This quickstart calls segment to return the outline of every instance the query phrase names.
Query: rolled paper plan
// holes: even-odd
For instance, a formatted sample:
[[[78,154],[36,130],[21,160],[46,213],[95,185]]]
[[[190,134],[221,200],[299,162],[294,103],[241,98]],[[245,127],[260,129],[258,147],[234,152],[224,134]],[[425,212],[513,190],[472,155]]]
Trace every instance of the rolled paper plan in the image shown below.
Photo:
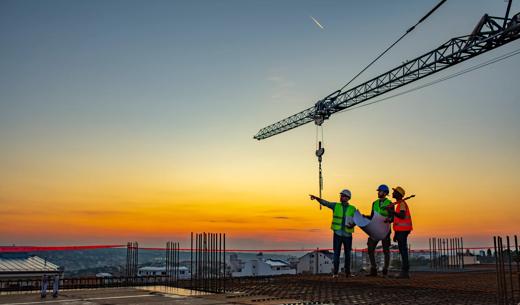
[[[382,240],[387,236],[390,231],[390,223],[384,221],[387,218],[374,211],[372,219],[365,218],[357,209],[353,218],[354,223],[359,227],[370,237],[374,240]]]

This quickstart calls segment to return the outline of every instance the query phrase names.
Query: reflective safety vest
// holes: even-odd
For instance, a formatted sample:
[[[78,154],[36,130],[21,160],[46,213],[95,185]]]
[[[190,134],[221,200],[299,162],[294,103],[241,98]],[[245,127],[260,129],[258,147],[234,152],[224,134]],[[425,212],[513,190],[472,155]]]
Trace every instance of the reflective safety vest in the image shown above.
[[[385,198],[385,199],[381,205],[380,207],[380,203],[379,199],[373,202],[373,211],[374,211],[385,217],[389,217],[389,213],[387,209],[386,208],[390,205],[392,205],[392,202],[387,198]]]
[[[401,210],[401,205],[404,204],[405,210],[405,217],[406,218],[402,219],[396,216],[394,217],[393,226],[393,230],[396,231],[410,231],[413,229],[411,216],[410,211],[408,207],[406,201],[402,200],[398,202],[397,201],[395,213],[399,213]]]
[[[345,216],[353,217],[356,210],[356,209],[353,205],[349,204],[345,213],[344,212],[344,207],[342,203],[335,203],[333,214],[332,224],[331,225],[331,229],[335,231],[342,230],[345,232],[349,233],[353,233],[354,232],[354,228],[347,228],[346,226],[347,224],[345,220],[345,226],[342,227],[343,219],[344,215]]]

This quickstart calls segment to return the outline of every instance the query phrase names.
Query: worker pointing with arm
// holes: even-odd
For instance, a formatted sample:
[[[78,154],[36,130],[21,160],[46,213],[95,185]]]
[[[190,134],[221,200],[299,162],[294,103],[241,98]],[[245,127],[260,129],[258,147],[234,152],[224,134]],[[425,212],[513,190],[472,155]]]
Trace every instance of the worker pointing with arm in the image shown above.
[[[333,272],[333,277],[338,277],[341,250],[342,244],[344,248],[345,258],[344,267],[346,277],[351,277],[350,266],[350,255],[352,247],[352,234],[354,231],[354,225],[352,218],[356,210],[354,206],[349,203],[352,194],[347,188],[340,193],[340,202],[329,202],[323,199],[313,195],[309,195],[311,200],[317,200],[320,204],[333,210],[333,216],[331,226],[332,231],[333,229],[333,263],[334,267]]]

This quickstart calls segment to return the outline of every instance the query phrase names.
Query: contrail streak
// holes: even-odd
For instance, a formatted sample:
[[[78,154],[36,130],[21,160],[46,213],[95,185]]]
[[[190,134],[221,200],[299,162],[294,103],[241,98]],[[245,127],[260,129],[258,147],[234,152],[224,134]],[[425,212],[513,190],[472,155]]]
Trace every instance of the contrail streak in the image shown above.
[[[313,16],[309,16],[319,28],[324,29],[324,28]]]

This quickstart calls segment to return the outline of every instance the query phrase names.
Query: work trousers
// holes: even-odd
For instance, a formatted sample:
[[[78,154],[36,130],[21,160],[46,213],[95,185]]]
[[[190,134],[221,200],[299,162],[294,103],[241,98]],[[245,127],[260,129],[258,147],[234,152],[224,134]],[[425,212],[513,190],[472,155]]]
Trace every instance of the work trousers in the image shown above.
[[[343,244],[344,250],[344,255],[345,263],[344,268],[346,273],[350,273],[350,257],[352,246],[352,236],[341,236],[334,233],[333,236],[333,252],[334,250],[333,258],[333,262],[334,268],[333,273],[338,275],[339,269],[341,248]]]
[[[54,278],[53,287],[53,297],[57,297],[59,292],[59,283],[60,279],[59,276],[55,276]]]
[[[390,259],[390,247],[391,243],[390,238],[390,231],[387,236],[382,240],[382,244],[384,256],[384,263],[383,270],[388,270]],[[376,270],[377,269],[377,265],[375,259],[375,250],[377,246],[378,242],[369,237],[367,243],[368,253],[372,270]]]
[[[45,298],[47,293],[48,285],[48,279],[46,275],[42,276],[41,287],[41,294],[40,294],[42,298]]]
[[[396,231],[395,234],[395,240],[397,240],[399,251],[401,256],[402,264],[402,272],[404,273],[408,273],[409,271],[409,266],[408,247],[407,240],[408,236],[410,233],[410,231]]]

